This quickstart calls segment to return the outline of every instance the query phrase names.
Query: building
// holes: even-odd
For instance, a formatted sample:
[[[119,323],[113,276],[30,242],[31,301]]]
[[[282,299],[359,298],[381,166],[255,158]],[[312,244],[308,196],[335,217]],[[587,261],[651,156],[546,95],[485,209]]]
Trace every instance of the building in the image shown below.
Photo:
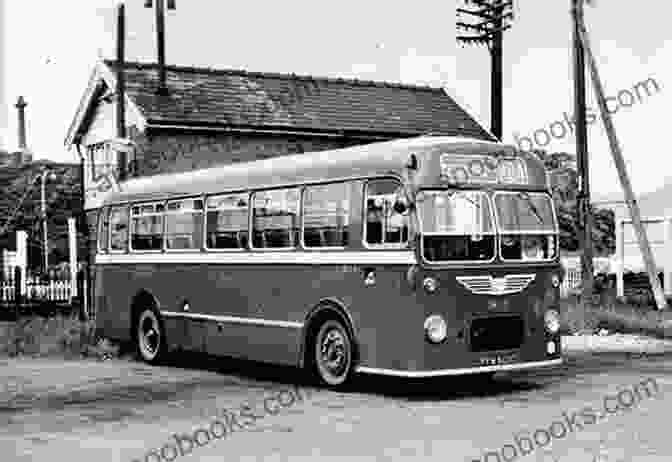
[[[123,118],[117,110],[116,88],[119,65],[114,61],[101,61],[96,64],[67,134],[65,144],[79,154],[84,174],[85,210],[95,209],[103,192],[116,184],[120,177],[185,171],[219,164],[246,161],[296,153],[323,150],[425,134],[456,135],[491,140],[495,138],[480,125],[442,89],[380,82],[202,68],[167,66],[165,70],[167,92],[159,93],[159,69],[157,64],[124,63],[125,92]],[[119,124],[124,127],[133,149],[125,149],[116,142]],[[89,223],[94,230],[95,222],[90,214]]]

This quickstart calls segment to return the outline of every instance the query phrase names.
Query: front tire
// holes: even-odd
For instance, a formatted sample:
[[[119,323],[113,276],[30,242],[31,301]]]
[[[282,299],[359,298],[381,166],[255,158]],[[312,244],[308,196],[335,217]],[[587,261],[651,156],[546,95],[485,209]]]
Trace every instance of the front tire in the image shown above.
[[[349,382],[353,374],[353,343],[347,330],[342,323],[334,319],[330,319],[321,324],[317,333],[312,347],[313,353],[312,362],[315,374],[321,384],[331,387],[343,387]]]
[[[164,325],[160,315],[154,308],[146,308],[139,313],[135,328],[135,337],[136,349],[139,357],[145,362],[151,364],[157,364],[164,360],[166,353],[166,342]]]

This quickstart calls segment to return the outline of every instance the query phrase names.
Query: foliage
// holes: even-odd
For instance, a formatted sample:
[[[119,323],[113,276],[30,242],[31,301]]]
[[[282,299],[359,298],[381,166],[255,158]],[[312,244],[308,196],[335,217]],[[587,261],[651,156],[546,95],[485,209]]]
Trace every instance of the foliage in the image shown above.
[[[0,232],[8,225],[5,233],[0,234],[0,249],[6,248],[15,249],[15,231],[24,229],[28,235],[28,260],[29,268],[41,268],[43,259],[42,253],[41,196],[39,175],[43,168],[48,167],[55,175],[55,181],[47,181],[45,189],[50,256],[49,257],[50,264],[58,264],[68,260],[67,218],[71,217],[80,218],[82,209],[79,165],[74,164],[54,163],[46,161],[38,161],[19,167],[4,167],[0,169]],[[83,235],[81,234],[82,226],[78,224],[78,255],[83,256],[85,251]],[[12,222],[8,224],[11,214],[25,197]]]
[[[565,152],[559,152],[549,153],[543,150],[532,150],[533,154],[543,161],[549,173],[558,217],[560,232],[560,247],[566,251],[577,251],[580,247],[580,230],[577,224],[577,195],[579,188],[579,180],[576,165],[575,156]],[[612,254],[615,250],[615,233],[614,214],[612,210],[604,209],[593,209],[592,214],[593,221],[592,234],[593,245],[596,256]]]

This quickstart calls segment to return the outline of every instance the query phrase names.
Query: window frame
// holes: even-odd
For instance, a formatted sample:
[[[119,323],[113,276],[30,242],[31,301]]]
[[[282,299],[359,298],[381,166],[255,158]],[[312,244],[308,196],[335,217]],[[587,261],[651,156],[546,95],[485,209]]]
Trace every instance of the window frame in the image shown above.
[[[131,238],[131,210],[130,206],[127,202],[126,204],[119,204],[111,205],[108,209],[108,252],[112,254],[123,254],[128,252],[130,244]],[[127,236],[125,248],[121,250],[116,249],[112,249],[111,244],[111,223],[112,209],[125,209],[127,212],[128,221],[127,232]]]
[[[402,180],[396,177],[389,176],[369,178],[364,180],[364,184],[362,198],[361,227],[362,231],[361,242],[364,248],[368,250],[406,250],[411,249],[411,245],[412,241],[411,237],[412,233],[412,227],[410,217],[410,213],[415,213],[409,209],[408,214],[409,219],[408,228],[408,238],[405,242],[397,243],[390,243],[372,244],[367,242],[367,216],[368,210],[367,206],[369,186],[371,182],[380,181],[395,181],[400,188],[405,188]]]
[[[165,250],[165,218],[164,220],[166,203],[165,199],[160,201],[155,201],[139,202],[130,204],[129,215],[130,220],[129,233],[129,253],[163,253]],[[133,207],[140,207],[148,205],[163,205],[164,211],[159,213],[155,212],[151,214],[143,215],[136,215],[139,216],[153,216],[158,215],[162,217],[161,224],[161,231],[162,245],[160,249],[134,249],[132,244],[133,240],[133,236],[135,228],[135,224],[133,212]]]
[[[197,196],[195,197],[185,197],[168,199],[164,201],[164,205],[162,233],[162,250],[168,253],[193,253],[203,251],[205,243],[205,205],[206,205],[204,196]],[[201,227],[202,225],[201,236],[201,245],[197,247],[182,249],[169,249],[167,243],[168,243],[167,222],[166,217],[169,215],[178,215],[181,213],[191,213],[189,214],[200,213],[193,210],[186,212],[168,212],[168,204],[177,202],[192,201],[196,201],[201,199],[203,207],[200,212],[202,218]]]
[[[96,241],[97,253],[104,254],[109,253],[110,242],[109,223],[109,218],[110,206],[102,206],[98,214],[98,217]],[[101,248],[101,238],[102,230],[106,225],[106,233],[105,246]]]
[[[204,226],[203,249],[207,252],[245,252],[251,250],[251,232],[252,198],[251,200],[252,192],[250,191],[241,191],[239,192],[230,192],[214,194],[205,196],[204,205]],[[245,247],[237,248],[213,248],[209,247],[207,242],[208,232],[208,206],[207,201],[212,198],[216,198],[228,196],[240,196],[242,195],[247,197],[247,221],[246,219],[247,244]],[[220,209],[212,209],[215,210],[222,210]]]
[[[353,180],[347,180],[345,181],[339,181],[324,183],[308,184],[301,187],[300,204],[300,215],[299,243],[301,249],[313,251],[334,250],[345,250],[352,244],[352,232],[353,222],[352,224],[353,198],[352,189],[354,182]],[[305,230],[304,226],[305,222],[305,196],[308,188],[314,187],[318,188],[331,186],[332,185],[344,185],[348,192],[348,209],[345,214],[348,220],[348,244],[345,246],[323,246],[319,247],[307,246],[305,243]]]
[[[301,244],[302,203],[301,203],[303,192],[305,185],[295,185],[269,188],[251,191],[250,195],[248,219],[248,227],[249,231],[248,247],[250,251],[258,251],[262,252],[275,251],[285,252],[290,251],[294,251],[302,249]],[[253,246],[254,236],[254,202],[256,194],[272,192],[275,191],[292,190],[293,189],[298,191],[297,207],[298,221],[298,237],[292,247],[279,247],[261,248]]]

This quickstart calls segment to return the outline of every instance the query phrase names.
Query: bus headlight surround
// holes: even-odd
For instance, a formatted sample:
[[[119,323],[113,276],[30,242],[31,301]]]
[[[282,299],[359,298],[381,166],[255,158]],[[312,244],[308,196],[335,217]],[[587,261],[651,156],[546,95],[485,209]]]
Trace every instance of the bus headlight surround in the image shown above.
[[[447,336],[447,324],[444,318],[440,315],[431,315],[426,318],[424,324],[424,328],[426,336],[429,341],[433,343],[439,343],[443,341]]]
[[[557,274],[553,274],[551,278],[551,283],[554,288],[556,288],[560,286],[560,279],[558,275]]]
[[[435,293],[438,288],[438,282],[435,278],[431,277],[425,277],[423,281],[423,286],[428,293]]]
[[[544,318],[544,322],[546,329],[549,333],[554,334],[558,332],[560,327],[560,319],[559,314],[556,310],[550,309],[545,312]]]

